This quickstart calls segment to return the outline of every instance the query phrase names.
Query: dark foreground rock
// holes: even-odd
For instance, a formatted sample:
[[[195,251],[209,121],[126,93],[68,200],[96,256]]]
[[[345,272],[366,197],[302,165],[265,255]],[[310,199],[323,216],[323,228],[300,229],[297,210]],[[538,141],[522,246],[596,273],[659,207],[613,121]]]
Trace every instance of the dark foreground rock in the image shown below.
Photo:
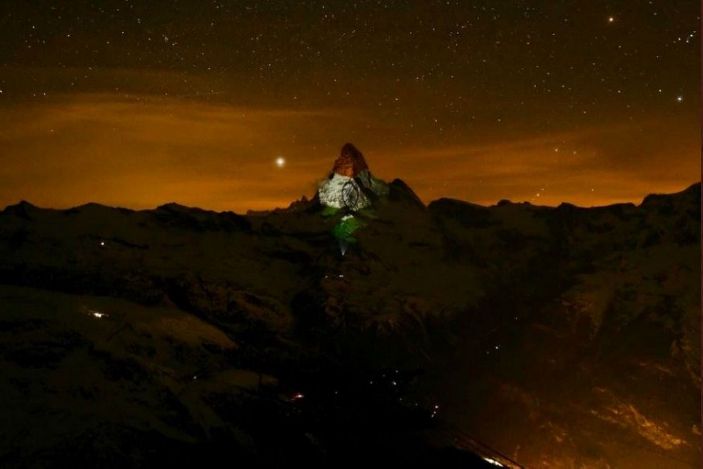
[[[626,204],[587,209],[564,204],[554,209],[507,202],[488,208],[444,198],[425,207],[402,181],[391,183],[389,196],[364,218],[357,242],[343,256],[331,232],[334,222],[323,215],[315,199],[281,210],[244,216],[169,205],[146,211],[122,210],[91,204],[68,210],[46,210],[24,202],[0,212],[0,338],[3,373],[0,384],[7,418],[2,420],[0,462],[5,466],[147,466],[215,461],[224,455],[244,465],[366,460],[376,453],[386,462],[451,461],[469,464],[476,451],[460,451],[462,441],[480,442],[530,467],[696,467],[699,455],[700,184],[678,194],[650,196],[639,206]]]

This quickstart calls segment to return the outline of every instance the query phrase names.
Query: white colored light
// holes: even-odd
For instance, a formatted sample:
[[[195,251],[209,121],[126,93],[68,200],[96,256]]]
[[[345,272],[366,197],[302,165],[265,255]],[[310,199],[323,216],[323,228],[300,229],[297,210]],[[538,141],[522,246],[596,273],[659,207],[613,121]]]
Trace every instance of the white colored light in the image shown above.
[[[504,465],[494,459],[486,457],[482,458],[487,462],[498,467],[505,467]]]
[[[278,168],[282,168],[285,166],[286,162],[286,160],[281,156],[280,156],[276,158],[275,163]]]

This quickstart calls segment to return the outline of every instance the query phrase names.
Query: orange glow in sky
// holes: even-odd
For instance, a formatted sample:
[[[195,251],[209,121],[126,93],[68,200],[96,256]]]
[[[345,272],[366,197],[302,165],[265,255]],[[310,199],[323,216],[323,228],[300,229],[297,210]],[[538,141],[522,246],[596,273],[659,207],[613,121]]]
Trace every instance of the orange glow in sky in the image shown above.
[[[106,94],[69,95],[14,109],[11,114],[0,114],[3,130],[0,140],[4,152],[0,191],[0,206],[24,199],[41,206],[70,207],[90,201],[134,208],[151,208],[170,201],[217,210],[243,211],[287,206],[293,200],[314,194],[317,182],[326,175],[343,142],[352,141],[364,152],[372,171],[381,178],[403,178],[427,202],[445,196],[491,205],[502,198],[552,206],[564,201],[587,206],[627,201],[638,202],[649,192],[677,192],[696,180],[699,170],[697,134],[694,127],[671,117],[654,122],[606,122],[565,131],[525,134],[489,129],[479,138],[452,137],[446,144],[411,141],[403,145],[389,143],[401,138],[402,129],[361,110],[305,110],[246,107],[176,98],[123,97]]]
[[[147,209],[170,201],[212,209],[242,211],[286,206],[303,195],[311,196],[345,142],[355,143],[379,178],[405,180],[425,202],[446,196],[488,205],[504,199],[550,205],[568,202],[584,206],[641,201],[646,194],[678,191],[700,179],[699,68],[699,5],[695,2],[650,2],[640,8],[585,2],[536,1],[514,6],[511,2],[423,1],[352,2],[338,1],[199,2],[184,0],[165,7],[157,1],[99,5],[94,2],[20,2],[2,11],[6,27],[0,29],[0,207],[24,199],[40,206],[65,207],[91,202]]]

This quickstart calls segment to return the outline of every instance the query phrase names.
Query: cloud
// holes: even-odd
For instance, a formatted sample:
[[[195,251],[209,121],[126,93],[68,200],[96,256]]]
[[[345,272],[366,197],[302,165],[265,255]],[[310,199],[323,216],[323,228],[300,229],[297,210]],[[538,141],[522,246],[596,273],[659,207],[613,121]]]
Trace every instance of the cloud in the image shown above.
[[[458,198],[484,204],[491,204],[505,198],[554,206],[564,201],[585,205],[598,205],[621,202],[639,202],[647,193],[679,191],[699,178],[700,166],[697,150],[697,133],[692,126],[681,125],[680,121],[663,119],[659,121],[593,126],[570,131],[556,132],[530,136],[506,136],[499,140],[494,137],[480,142],[408,149],[395,153],[394,157],[413,170],[407,173],[407,181],[427,201],[444,196]]]
[[[66,206],[82,203],[88,200],[112,204],[146,207],[173,200],[206,205],[211,202],[219,209],[262,208],[273,200],[286,204],[311,188],[311,177],[323,177],[330,160],[337,150],[323,141],[298,143],[298,135],[309,135],[334,126],[343,128],[339,118],[325,110],[262,109],[192,101],[179,98],[120,98],[98,93],[57,99],[34,106],[23,106],[3,115],[4,130],[0,137],[5,153],[0,173],[5,183],[0,189],[0,200],[6,204],[24,198],[41,205]],[[282,153],[289,162],[284,169],[276,169],[273,162]]]
[[[69,207],[90,201],[145,209],[170,201],[220,210],[244,211],[285,206],[302,195],[312,195],[319,179],[325,176],[344,141],[354,141],[364,152],[374,173],[387,179],[399,177],[407,181],[426,202],[444,196],[488,204],[504,198],[555,205],[564,201],[587,205],[639,200],[649,192],[676,192],[698,178],[699,168],[697,127],[672,116],[648,122],[607,122],[571,130],[513,133],[496,129],[491,132],[463,135],[459,132],[426,145],[423,138],[409,138],[401,120],[391,121],[370,112],[346,108],[300,109],[196,100],[183,97],[87,93],[55,96],[33,104],[17,101],[0,113],[2,160],[0,167],[0,206],[25,199],[42,206]],[[288,162],[281,170],[273,163],[279,154]]]

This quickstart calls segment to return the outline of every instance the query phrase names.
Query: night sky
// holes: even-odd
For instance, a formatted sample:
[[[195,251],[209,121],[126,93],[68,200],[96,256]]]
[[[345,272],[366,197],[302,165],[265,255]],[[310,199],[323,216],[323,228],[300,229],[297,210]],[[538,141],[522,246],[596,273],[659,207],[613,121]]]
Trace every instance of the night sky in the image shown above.
[[[313,195],[317,181],[327,174],[343,143],[350,141],[362,149],[373,173],[385,179],[402,178],[427,202],[445,195],[487,205],[503,199],[553,205],[566,201],[586,206],[625,201],[639,202],[646,193],[679,191],[699,179],[699,5],[697,0],[587,1],[391,1],[73,1],[7,1],[0,3],[0,207],[24,199],[41,206],[68,207],[91,201],[144,209],[171,201],[218,210],[240,211],[285,206],[302,195]]]

